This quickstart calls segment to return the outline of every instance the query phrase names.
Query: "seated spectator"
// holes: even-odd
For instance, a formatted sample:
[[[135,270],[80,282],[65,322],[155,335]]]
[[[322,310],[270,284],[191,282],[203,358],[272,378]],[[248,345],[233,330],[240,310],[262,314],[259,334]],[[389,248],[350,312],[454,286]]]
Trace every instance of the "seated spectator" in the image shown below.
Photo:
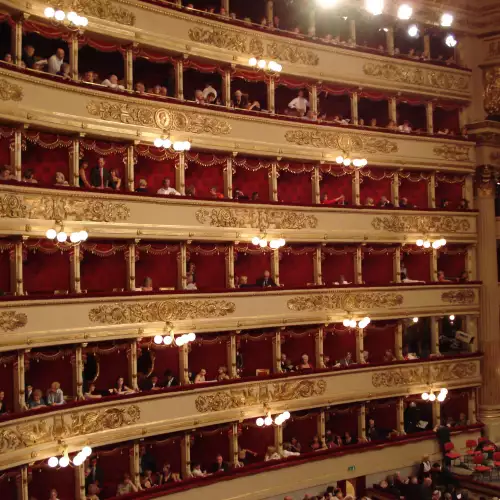
[[[147,192],[147,188],[148,184],[146,179],[141,178],[139,181],[139,185],[135,190],[135,192],[142,193]]]
[[[42,396],[42,391],[38,389],[35,389],[32,394],[30,401],[29,399],[28,405],[29,409],[38,409],[46,406],[46,404]]]
[[[209,191],[211,197],[215,199],[223,199],[224,197],[224,195],[223,194],[218,192],[217,187],[213,186],[212,188],[211,186],[210,193]]]
[[[12,64],[13,62],[12,55],[10,53],[6,53],[3,60],[6,63]]]
[[[336,123],[343,125],[347,125],[349,124],[349,120],[342,117],[342,115],[335,115],[332,120],[335,124]]]
[[[304,96],[304,91],[299,89],[297,97],[292,100],[288,105],[289,109],[295,110],[298,116],[304,116],[309,108],[309,104],[308,100]]]
[[[374,206],[374,202],[373,198],[369,197],[368,196],[365,200],[365,206],[372,207]]]
[[[59,73],[64,62],[64,57],[65,53],[62,48],[58,48],[55,53],[48,60],[47,65],[48,65],[47,69],[48,73],[55,75]]]
[[[458,282],[461,283],[465,283],[469,281],[468,276],[468,272],[464,270],[460,275],[458,279]]]
[[[110,178],[109,187],[114,190],[118,191],[121,187],[122,180],[119,176],[119,173],[117,169],[111,169],[110,174]]]
[[[377,120],[376,118],[372,118],[370,121],[370,127],[375,127],[375,129],[378,125],[377,124]]]
[[[248,283],[248,278],[246,275],[242,275],[244,276],[239,277],[237,286],[235,283],[235,287],[238,288],[248,288],[253,286],[249,284]]]
[[[168,91],[167,87],[163,86],[161,86],[160,89],[160,96],[165,97],[169,96],[168,95]]]
[[[124,395],[129,394],[133,394],[135,391],[126,385],[123,377],[119,377],[114,388],[109,389],[110,394]]]
[[[191,185],[186,188],[186,196],[191,197],[195,197],[196,195],[196,190],[195,186]]]
[[[184,289],[187,290],[197,290],[197,286],[195,282],[194,281],[194,275],[192,274],[187,274],[186,277],[186,285]]]
[[[449,283],[453,281],[451,280],[446,278],[443,270],[438,270],[437,279],[438,282],[445,282]]]
[[[82,77],[82,80],[80,80],[84,83],[95,83],[95,75],[93,71],[86,71]]]
[[[314,122],[317,122],[318,120],[318,113],[313,111],[314,110],[309,109],[309,110],[303,118],[306,120]]]
[[[456,421],[455,425],[458,426],[466,426],[470,425],[470,422],[467,417],[465,413],[461,412],[459,415],[459,419]]]
[[[393,131],[398,130],[398,127],[395,121],[393,120],[389,120],[389,121],[386,128]]]
[[[344,195],[343,194],[339,196],[339,197],[335,199],[335,203],[339,206],[346,206],[348,205],[348,201],[346,200]]]
[[[259,101],[253,101],[251,104],[249,101],[248,95],[242,93],[240,90],[235,91],[233,100],[231,102],[231,107],[240,109],[253,110],[260,111],[261,109]]]
[[[377,206],[381,208],[393,208],[393,204],[388,200],[386,196],[381,196],[380,200]]]
[[[51,489],[50,493],[49,500],[59,500],[58,495],[58,493],[56,489]]]
[[[65,79],[71,79],[70,69],[70,65],[68,63],[64,63],[61,65],[61,69],[57,72],[57,75],[62,77]]]
[[[110,74],[108,78],[104,79],[101,84],[105,86],[114,90],[121,90],[119,91],[125,90],[124,86],[120,84],[117,76],[113,74]]]
[[[335,435],[330,443],[328,443],[328,447],[331,448],[337,448],[343,446],[343,442],[341,437],[339,435]]]
[[[363,127],[365,126],[365,122],[363,118],[359,118],[358,121],[358,126]]]
[[[158,84],[157,84],[153,86],[154,87],[148,89],[147,92],[148,93],[159,96],[161,93],[161,86]]]
[[[205,104],[205,98],[202,91],[200,90],[196,90],[195,93],[195,99],[196,104],[201,104],[201,105]]]
[[[145,382],[145,389],[143,390],[158,390],[162,389],[162,387],[159,382],[159,377],[155,374],[153,373]]]
[[[226,366],[220,366],[218,369],[217,381],[221,381],[230,380],[230,378],[227,372],[228,370]]]
[[[201,464],[199,463],[194,463],[192,466],[191,473],[192,477],[204,477],[207,475],[206,472],[202,471],[201,468]]]
[[[258,202],[259,200],[259,193],[257,192],[253,192],[251,198],[252,201],[254,202]]]
[[[365,350],[360,353],[360,364],[369,364],[369,351],[368,351]]]
[[[9,412],[6,406],[5,397],[5,393],[2,389],[2,391],[0,391],[0,415],[3,415]]]
[[[321,204],[328,205],[335,203],[334,199],[330,200],[327,193],[326,192],[322,194],[321,200]]]
[[[320,440],[318,435],[315,435],[310,445],[311,450],[314,451],[318,451],[326,448],[325,444],[322,442]]]
[[[169,482],[173,482],[174,481],[173,476],[173,474],[171,470],[171,466],[169,463],[165,463],[162,468],[162,471],[159,476],[159,484],[161,485]]]
[[[205,101],[206,104],[211,105],[221,105],[221,103],[220,99],[217,98],[215,94],[211,93],[209,93],[206,98]]]
[[[450,135],[450,130],[447,128],[440,128],[437,133],[437,135]]]
[[[156,477],[151,470],[145,470],[144,474],[141,477],[141,485],[142,489],[149,489],[151,488],[159,485],[158,481],[157,481]]]
[[[163,384],[165,388],[176,386],[180,385],[177,379],[173,374],[171,370],[167,369],[164,373],[164,377],[165,377]]]
[[[15,180],[15,176],[12,172],[11,166],[7,165],[2,166],[4,167],[0,167],[0,180]]]
[[[235,188],[233,198],[235,200],[243,201],[247,201],[249,198],[248,196],[244,195],[243,191],[241,189]]]
[[[79,185],[80,187],[84,187],[89,189],[93,187],[90,183],[88,179],[89,171],[89,165],[88,161],[84,160],[83,159],[80,163],[79,172]]]
[[[327,355],[323,354],[321,363],[322,367],[323,368],[327,369],[331,368],[331,360],[329,355]]]
[[[102,398],[102,394],[98,393],[96,390],[96,386],[94,383],[90,383],[86,392],[84,392],[84,398],[87,400],[97,399],[101,399]]]
[[[415,206],[409,203],[407,198],[406,197],[402,197],[399,201],[399,208],[407,209],[411,209],[416,208]]]
[[[301,361],[297,366],[297,370],[306,370],[313,369],[313,366],[309,363],[309,359],[308,355],[304,353],[301,357]]]
[[[224,460],[221,454],[216,455],[216,460],[215,462],[212,466],[211,472],[213,473],[226,472],[230,470],[230,467],[228,463],[224,461]]]
[[[34,172],[33,169],[26,169],[23,175],[22,182],[33,184],[38,184],[38,182],[35,178]]]
[[[401,125],[398,127],[398,131],[405,133],[410,133],[412,132],[412,128],[409,121],[407,120],[405,120],[402,125]]]
[[[98,486],[95,484],[90,484],[88,487],[86,500],[99,500],[99,499],[98,495],[100,491]]]
[[[461,200],[457,206],[457,210],[467,210],[469,209],[469,205],[467,200],[463,198]]]
[[[284,442],[283,445],[283,457],[286,458],[292,456],[300,456],[300,452],[293,451],[292,448],[291,443],[287,442]]]
[[[392,349],[387,349],[385,352],[383,360],[385,361],[383,362],[392,362],[396,361],[396,358],[393,353]]]
[[[22,56],[22,60],[24,63],[26,68],[29,69],[34,69],[34,67],[36,63],[35,52],[35,48],[31,45],[26,45],[23,50]]]
[[[93,167],[90,174],[90,184],[94,187],[99,189],[103,189],[108,187],[111,178],[109,170],[104,167],[106,163],[103,157],[100,157],[97,162],[97,166]]]
[[[128,473],[123,474],[123,478],[122,482],[118,484],[116,495],[117,496],[123,496],[133,492],[137,492],[138,490],[137,486],[133,483]]]
[[[290,451],[297,452],[295,453],[300,453],[301,451],[301,445],[299,441],[298,441],[296,437],[292,437],[290,441]]]
[[[356,443],[355,439],[351,436],[349,432],[346,431],[345,433],[344,431],[343,444],[346,445],[356,444]]]
[[[355,364],[355,363],[352,358],[352,354],[351,352],[347,352],[346,357],[340,361],[340,365],[345,367],[350,365]]]
[[[450,202],[446,199],[442,199],[440,203],[440,208],[443,209],[450,209]]]
[[[140,82],[137,82],[134,87],[136,93],[137,92],[139,94],[144,94],[146,90],[144,83]]]
[[[467,139],[468,137],[468,132],[467,127],[464,126],[461,130],[461,135],[462,137]]]
[[[56,172],[55,177],[55,186],[69,186],[69,184],[66,180],[64,174],[61,172]]]
[[[153,282],[151,277],[145,277],[144,280],[143,284],[141,288],[141,291],[149,291],[147,292],[153,291]]]
[[[252,455],[253,457],[257,457],[257,453],[251,450],[239,447],[238,450],[238,458],[237,467],[241,467],[245,466],[248,462],[248,455]]]
[[[50,406],[61,405],[65,403],[63,391],[60,387],[60,382],[53,382],[50,388],[47,393],[47,405]]]
[[[170,196],[173,195],[180,196],[180,193],[175,189],[171,187],[171,183],[169,178],[164,178],[162,184],[162,188],[158,189],[157,194]]]
[[[213,94],[216,99],[217,95],[217,92],[210,82],[205,83],[204,91],[201,93],[206,101],[209,94]]]
[[[195,378],[194,382],[195,384],[202,383],[206,382],[206,371],[203,367],[198,373]]]
[[[256,282],[256,286],[265,288],[268,287],[275,287],[277,286],[275,282],[271,277],[269,270],[265,270],[263,276],[263,277],[257,279]]]
[[[264,461],[278,460],[282,459],[280,455],[277,451],[276,447],[272,446],[268,446],[264,457]]]

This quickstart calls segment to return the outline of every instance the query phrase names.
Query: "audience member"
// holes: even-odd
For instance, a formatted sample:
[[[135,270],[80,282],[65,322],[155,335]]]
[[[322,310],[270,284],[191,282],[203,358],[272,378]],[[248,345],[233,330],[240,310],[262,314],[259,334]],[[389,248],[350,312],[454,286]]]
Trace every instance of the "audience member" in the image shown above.
[[[15,180],[15,176],[12,172],[12,168],[8,165],[4,165],[3,167],[0,167],[0,180]]]
[[[173,195],[180,196],[180,193],[175,189],[171,187],[171,183],[169,178],[164,178],[162,182],[162,186],[159,190],[158,188],[157,194],[170,196]]]
[[[292,448],[291,443],[287,442],[284,442],[283,445],[283,452],[282,454],[284,458],[286,458],[292,456],[300,456],[300,452],[293,451]]]
[[[271,277],[270,271],[266,270],[265,269],[263,276],[263,277],[257,279],[256,284],[256,286],[265,288],[270,287],[275,287],[277,286],[275,282]]]
[[[203,367],[198,373],[195,378],[194,382],[195,384],[202,383],[206,382],[206,371]]]
[[[101,394],[96,391],[96,385],[92,382],[91,385],[90,383],[86,392],[84,392],[84,398],[87,400],[97,399],[101,399],[102,398],[102,394]]]
[[[318,435],[315,435],[313,438],[312,442],[310,444],[310,449],[313,451],[318,451],[322,449],[325,449],[326,447],[325,443],[323,443],[320,439]]]
[[[218,368],[217,381],[223,381],[230,380],[230,377],[227,372],[228,372],[228,370],[226,366],[221,366]]]
[[[122,482],[118,484],[116,495],[117,496],[123,496],[133,492],[137,492],[138,490],[137,486],[135,485],[131,479],[129,473],[124,473]]]
[[[50,388],[47,393],[47,405],[50,406],[61,405],[65,403],[63,391],[60,387],[60,382],[53,382]]]
[[[249,100],[248,95],[242,93],[241,90],[236,90],[234,94],[234,98],[231,102],[231,106],[235,108],[241,109],[252,110],[260,111],[261,109],[259,101],[254,101],[250,103]]]
[[[207,475],[206,472],[202,471],[201,468],[201,464],[199,463],[193,463],[192,466],[191,473],[192,477],[204,477]]]
[[[295,110],[299,116],[304,116],[306,113],[309,106],[309,102],[304,96],[304,91],[299,89],[298,95],[288,104],[288,108]]]
[[[5,392],[2,390],[0,390],[0,415],[4,415],[9,412],[8,411],[5,400]]]
[[[108,391],[112,394],[122,395],[131,394],[135,392],[135,391],[126,385],[123,377],[119,377],[117,380],[115,387]]]
[[[141,178],[139,181],[139,185],[138,186],[135,190],[135,192],[142,193],[144,193],[148,191],[147,188],[148,184],[146,179]]]
[[[398,129],[401,132],[406,133],[410,133],[412,132],[412,128],[409,121],[407,120],[405,120],[402,125],[399,126]]]
[[[194,281],[194,275],[192,274],[187,274],[186,277],[186,285],[184,289],[187,290],[197,290],[197,286],[195,282]]]
[[[49,68],[47,69],[48,73],[56,75],[60,72],[62,65],[64,61],[65,52],[62,48],[58,48],[55,53],[49,58],[47,63]]]
[[[56,172],[55,177],[55,186],[62,186],[66,187],[70,185],[69,184],[66,180],[64,174],[61,172]]]
[[[139,470],[142,475],[148,470],[154,473],[156,472],[156,462],[154,456],[148,452],[146,446],[141,445],[139,451],[140,458],[139,463]]]
[[[213,186],[210,190],[210,196],[215,199],[223,199],[224,197],[224,195],[223,194],[218,192],[217,187]]]
[[[177,386],[179,385],[178,379],[174,376],[171,370],[167,369],[166,371],[165,369],[164,375],[165,379],[164,380],[163,385],[165,388]]]
[[[80,187],[91,188],[93,187],[89,181],[88,179],[89,171],[89,165],[88,161],[84,160],[83,159],[80,163],[79,172],[79,185]]]
[[[313,369],[313,367],[309,362],[309,357],[308,355],[304,353],[301,357],[301,361],[297,366],[297,370],[308,370]]]
[[[125,87],[119,83],[118,77],[114,74],[110,74],[108,78],[107,78],[102,81],[102,85],[106,87],[110,88],[114,90],[118,90],[122,91],[125,90]]]
[[[98,486],[95,484],[90,484],[87,491],[87,495],[86,500],[99,500],[99,499],[98,495],[100,491]]]
[[[38,182],[35,177],[33,169],[26,169],[24,172],[22,180],[22,182],[33,184],[38,184]]]
[[[101,468],[97,462],[97,457],[93,456],[90,459],[90,466],[85,480],[86,488],[90,491],[90,485],[95,485],[99,487],[103,487],[104,477],[103,472]]]
[[[228,463],[224,461],[224,460],[221,454],[216,455],[216,460],[215,462],[212,466],[212,468],[211,472],[214,473],[225,472],[229,471],[230,468]]]
[[[387,349],[385,352],[383,360],[385,361],[383,362],[392,362],[396,361],[396,358],[393,353],[392,349]]]
[[[383,208],[392,208],[393,206],[393,205],[388,199],[386,196],[381,196],[381,198],[378,204],[378,207]]]
[[[111,169],[110,174],[109,187],[112,189],[117,191],[120,190],[122,181],[120,177],[117,169]]]
[[[277,451],[276,447],[272,446],[268,446],[264,457],[264,461],[278,460],[281,459],[281,456]]]
[[[213,94],[215,98],[218,96],[217,92],[213,86],[212,87],[212,83],[207,82],[206,84],[205,82],[205,86],[203,91],[202,94],[205,100],[206,100],[208,95],[211,94]]]
[[[32,396],[28,404],[29,409],[38,409],[46,406],[46,404],[42,396],[42,391],[38,389],[35,389],[32,394]]]
[[[97,166],[93,167],[90,174],[90,182],[92,186],[99,189],[103,189],[108,187],[110,182],[111,177],[109,170],[105,168],[105,162],[104,158],[100,157],[97,162]]]
[[[57,72],[57,75],[62,77],[66,79],[71,79],[70,69],[70,65],[68,63],[64,63],[61,65],[61,69]]]
[[[31,45],[26,45],[23,50],[22,57],[22,61],[24,62],[27,69],[34,69],[35,63],[36,63],[35,52],[35,48]]]
[[[50,492],[49,500],[59,500],[58,495],[58,494],[57,490],[53,488]]]

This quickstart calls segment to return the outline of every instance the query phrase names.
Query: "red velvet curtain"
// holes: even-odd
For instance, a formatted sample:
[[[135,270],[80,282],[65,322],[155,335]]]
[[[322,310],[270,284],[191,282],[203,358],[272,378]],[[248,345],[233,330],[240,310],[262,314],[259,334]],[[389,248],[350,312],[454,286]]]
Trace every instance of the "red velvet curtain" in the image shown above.
[[[288,358],[292,360],[294,366],[295,366],[301,363],[301,357],[303,354],[307,354],[309,358],[309,363],[314,367],[316,366],[315,343],[315,335],[317,331],[317,328],[306,327],[306,328],[287,329],[281,333],[281,349],[282,353],[286,354]]]
[[[98,390],[105,391],[116,386],[118,378],[123,377],[126,385],[129,385],[129,377],[128,344],[123,344],[115,346],[111,344],[99,344],[101,345],[85,348],[85,352],[96,352],[96,357],[98,361],[99,368],[96,383]]]
[[[297,245],[289,245],[280,249],[280,260],[279,267],[280,283],[288,288],[306,287],[310,284],[314,284],[314,259],[315,247],[304,247]],[[303,254],[300,250],[304,250]]]
[[[405,121],[409,121],[410,125],[414,131],[420,130],[424,132],[427,130],[426,110],[426,106],[424,104],[414,105],[409,104],[405,102],[397,102],[397,124],[400,125]]]
[[[375,421],[375,427],[379,430],[385,430],[389,432],[397,428],[397,415],[396,402],[392,400],[379,400],[367,404],[366,411],[366,416],[367,422],[372,417]]]
[[[386,350],[391,350],[394,355],[395,341],[395,336],[396,324],[392,323],[385,324],[380,322],[372,322],[364,330],[364,350],[369,353],[368,361],[374,363],[380,363],[384,362],[384,357]]]
[[[202,430],[192,432],[191,451],[191,464],[200,463],[203,471],[211,472],[212,465],[216,463],[216,455],[221,454],[225,462],[230,461],[229,450],[229,442],[230,426],[213,426],[200,429]]]
[[[233,188],[242,190],[244,194],[250,198],[254,192],[258,193],[260,201],[266,202],[269,201],[269,181],[270,169],[265,167],[252,169],[250,166],[259,164],[259,160],[251,159],[237,158],[236,160],[248,163],[247,167],[238,165],[234,168],[233,175]]]
[[[42,251],[28,251],[26,260],[23,261],[23,274],[24,288],[29,294],[44,293],[54,293],[55,290],[70,290],[70,251],[57,251],[54,253],[47,254]]]
[[[152,278],[154,289],[170,287],[177,288],[178,269],[179,261],[178,257],[179,245],[175,244],[168,244],[157,242],[149,242],[144,245],[139,245],[139,259],[136,263],[136,286],[139,287],[143,284],[146,277]]]
[[[436,133],[440,130],[449,129],[450,133],[454,133],[456,134],[460,132],[459,115],[459,109],[447,109],[440,107],[436,107],[434,110],[434,115],[433,119],[434,131]]]
[[[239,351],[243,358],[243,372],[242,376],[255,376],[258,369],[266,369],[273,373],[274,362],[273,349],[273,344],[274,332],[264,331],[260,332],[239,334],[238,341]]]
[[[392,189],[391,191],[392,180],[389,173],[387,177],[387,172],[382,170],[372,169],[361,172],[360,196],[361,204],[365,205],[368,197],[373,199],[376,206],[383,195],[389,200],[392,201]]]
[[[98,465],[101,469],[103,474],[103,490],[99,496],[99,498],[108,498],[116,496],[117,486],[122,481],[124,473],[131,473],[130,466],[130,460],[131,448],[127,445],[124,445],[114,448],[108,447],[107,449],[95,450],[98,460]]]
[[[3,353],[0,357],[0,391],[4,391],[4,403],[8,412],[14,412],[14,362],[17,362],[17,355],[15,354]]]
[[[407,198],[409,204],[421,209],[424,208],[428,208],[428,180],[428,176],[422,177],[426,174],[408,172],[400,174],[399,179],[399,201],[403,198]]]
[[[253,461],[263,461],[266,451],[269,446],[274,446],[274,429],[272,426],[266,427],[257,427],[255,424],[255,419],[250,420],[245,420],[242,424],[238,444],[241,449],[248,449],[259,454]]]
[[[312,204],[312,189],[311,172],[307,172],[296,173],[284,170],[280,170],[278,180],[278,198],[280,202],[287,203],[301,204],[308,205]]]
[[[344,119],[349,119],[351,115],[351,109],[350,98],[348,94],[342,95],[335,95],[331,93],[330,94],[326,93],[319,93],[319,115],[326,114],[328,120],[332,120],[336,115]]]
[[[172,472],[180,474],[181,470],[181,450],[182,436],[173,436],[167,435],[165,436],[158,436],[153,440],[151,442],[145,443],[148,454],[149,452],[155,459],[158,472],[161,473],[162,469],[165,464],[170,464]]]
[[[174,72],[174,68],[172,63],[168,63],[163,61],[169,61],[172,57],[161,54],[154,54],[150,57],[151,50],[147,50],[148,54],[144,54],[144,57],[137,57],[134,61],[134,77],[135,82],[143,82],[148,90],[156,85],[166,85],[168,90],[168,95],[173,96],[175,92],[175,90],[172,79]],[[142,52],[146,52],[144,48]]]
[[[469,392],[466,390],[452,390],[454,391],[449,391],[445,400],[441,405],[441,418],[444,423],[447,419],[451,417],[455,421],[459,420],[460,416],[460,413],[464,413],[468,418],[468,404]]]
[[[221,289],[226,288],[226,253],[228,250],[227,246],[207,243],[198,243],[188,246],[188,262],[196,264],[195,280],[198,290],[209,289]]]
[[[4,250],[0,252],[0,291],[5,292],[11,292],[10,273],[11,266],[10,255],[10,250]]]
[[[96,43],[92,40],[86,39],[87,44],[80,47],[78,58],[79,58],[79,71],[83,74],[87,71],[91,70],[96,73],[98,83],[109,77],[110,74],[116,74],[119,80],[123,80],[124,72],[124,59],[122,54],[116,45],[112,50],[96,50],[100,45],[100,41]],[[104,43],[101,47],[104,48]]]
[[[217,165],[204,166],[200,164],[190,161],[185,173],[185,183],[186,187],[194,187],[196,191],[196,197],[211,198],[210,189],[214,186],[218,193],[224,193],[223,165],[215,164]]]
[[[465,176],[450,176],[439,174],[436,177],[436,191],[435,189],[436,207],[441,207],[444,200],[448,200],[448,209],[456,209],[458,205],[463,197],[462,188],[464,184]]]
[[[358,421],[357,417],[358,409],[355,405],[341,405],[326,411],[326,429],[331,430],[334,436],[337,435],[342,436],[345,432],[349,432],[352,437],[357,436],[358,430]]]
[[[328,245],[322,248],[322,279],[324,284],[331,287],[333,283],[340,283],[341,275],[350,283],[354,283],[355,273],[355,247],[346,247],[338,245]],[[346,252],[340,254],[337,252]]]
[[[12,139],[11,134],[12,134],[12,130],[4,127],[0,127],[0,165],[11,165],[11,158],[10,143]]]
[[[344,327],[342,324],[336,324],[325,328],[324,333],[323,354],[330,356],[330,363],[332,364],[346,357],[347,352],[351,352],[353,359],[356,359],[356,338],[354,329]]]
[[[408,274],[407,278],[413,280],[421,280],[427,282],[432,281],[431,274],[431,265],[432,253],[431,249],[425,249],[422,247],[418,247],[415,245],[406,245],[401,249],[402,263],[406,267]]]
[[[199,336],[195,342],[189,344],[189,350],[188,361],[189,371],[195,376],[203,368],[207,371],[206,380],[211,381],[217,380],[218,368],[222,366],[228,367],[227,343],[230,337],[226,335],[208,334],[204,334]]]
[[[350,173],[344,174],[342,169],[335,165],[321,165],[322,177],[320,183],[321,199],[325,193],[328,195],[328,199],[334,199],[343,194],[349,205],[352,205],[352,195],[353,189],[352,187],[353,177]]]
[[[252,285],[255,284],[257,279],[262,277],[265,270],[270,270],[271,266],[271,252],[266,252],[252,249],[252,253],[245,253],[239,251],[235,252],[235,276],[239,277],[244,276],[248,276],[248,284]]]
[[[2,475],[0,475],[0,489],[4,496],[5,500],[18,500],[17,485],[17,480],[16,476],[20,476],[20,471],[18,471],[14,470],[3,471]]]
[[[310,446],[314,436],[318,435],[317,418],[318,413],[313,410],[309,411],[299,412],[292,413],[290,419],[285,422],[283,432],[283,442],[289,442],[295,437],[301,445],[301,453],[305,453],[313,451]]]
[[[96,243],[98,248],[105,251],[105,255],[99,255],[91,252],[83,247],[83,258],[81,262],[81,284],[82,290],[111,292],[115,289],[125,289],[127,285],[127,265],[123,245],[118,245],[122,250],[111,250],[116,247],[116,244],[100,241],[94,241],[91,243]]]
[[[175,187],[175,172],[176,158],[170,158],[166,157],[164,150],[150,146],[147,148],[140,146],[141,149],[136,149],[139,153],[137,156],[137,162],[134,168],[134,176],[135,188],[138,189],[140,179],[145,179],[147,182],[147,194],[156,194],[158,190],[162,187],[163,178],[169,178],[171,182],[171,186]]]
[[[370,126],[371,121],[374,117],[377,121],[377,127],[385,127],[389,121],[389,116],[388,111],[389,107],[387,98],[379,100],[380,99],[375,100],[367,98],[360,98],[358,101],[358,116],[364,120],[364,126]]]
[[[56,489],[58,493],[58,498],[63,500],[76,498],[75,481],[75,474],[72,467],[60,468],[51,468],[45,464],[39,464],[32,468],[31,481],[29,482],[28,491],[32,498],[49,499],[51,489]],[[8,499],[2,495],[2,498]]]
[[[155,357],[153,371],[159,378],[161,384],[164,379],[164,375],[167,370],[170,370],[175,377],[179,380],[180,376],[179,357],[179,348],[172,344],[169,346],[156,346],[156,344],[150,353]],[[143,346],[143,350],[147,347]]]
[[[116,169],[122,181],[121,191],[125,191],[125,172],[126,146],[122,144],[118,143],[99,141],[89,141],[83,140],[81,144],[80,154],[83,155],[83,160],[87,160],[89,163],[89,176],[92,169],[97,166],[98,159],[101,157],[105,159],[105,168],[109,171]]]
[[[466,249],[457,246],[447,245],[438,251],[438,270],[444,271],[445,277],[449,279],[452,279],[460,277],[461,273],[466,270]]]
[[[394,280],[393,260],[394,248],[385,248],[381,246],[372,246],[370,247],[363,247],[362,274],[362,278],[365,284],[369,285],[388,284],[395,281]]]

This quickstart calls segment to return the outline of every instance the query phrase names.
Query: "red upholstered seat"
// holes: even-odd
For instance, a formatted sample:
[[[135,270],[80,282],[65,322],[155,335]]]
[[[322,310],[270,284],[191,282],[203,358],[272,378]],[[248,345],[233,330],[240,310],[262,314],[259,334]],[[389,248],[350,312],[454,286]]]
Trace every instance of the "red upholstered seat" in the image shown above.
[[[445,456],[450,459],[454,460],[458,458],[460,458],[461,454],[455,451],[453,451],[454,449],[454,444],[451,442],[444,444],[445,451],[447,452]]]

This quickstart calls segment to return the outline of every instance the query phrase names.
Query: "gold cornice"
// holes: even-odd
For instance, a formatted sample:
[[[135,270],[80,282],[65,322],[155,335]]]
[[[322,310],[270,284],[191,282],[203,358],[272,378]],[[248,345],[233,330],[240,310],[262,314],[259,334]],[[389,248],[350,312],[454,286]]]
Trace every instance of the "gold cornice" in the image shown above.
[[[417,215],[393,215],[386,217],[375,217],[372,222],[372,227],[376,230],[382,230],[405,234],[410,232],[427,234],[428,233],[448,233],[465,232],[470,229],[470,223],[468,219],[449,216],[439,216],[431,215],[427,216]]]
[[[17,313],[13,311],[0,312],[0,329],[4,332],[12,332],[16,330],[24,327],[28,322],[28,318],[26,314],[22,313]]]
[[[447,303],[465,305],[474,303],[476,299],[476,295],[474,289],[460,289],[462,290],[450,291],[444,292],[441,296],[441,300]]]

